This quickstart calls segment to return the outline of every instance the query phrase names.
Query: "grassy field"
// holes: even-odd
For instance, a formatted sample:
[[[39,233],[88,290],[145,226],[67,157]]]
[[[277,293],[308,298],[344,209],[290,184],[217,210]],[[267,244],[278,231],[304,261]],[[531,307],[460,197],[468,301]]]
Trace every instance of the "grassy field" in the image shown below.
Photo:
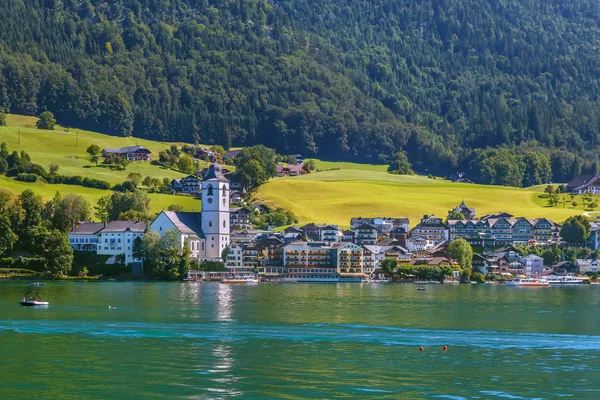
[[[72,176],[77,175],[104,180],[113,185],[123,182],[129,173],[135,172],[140,173],[143,177],[148,176],[160,178],[179,178],[185,175],[179,172],[153,165],[148,162],[133,162],[124,170],[111,169],[101,164],[97,167],[88,161],[86,150],[92,143],[104,148],[117,148],[136,145],[144,146],[152,151],[152,156],[157,158],[159,153],[173,143],[164,143],[129,137],[117,137],[71,128],[68,132],[59,126],[53,131],[49,131],[34,129],[37,118],[15,115],[8,115],[6,127],[0,127],[0,142],[6,142],[10,152],[25,150],[31,157],[33,162],[41,165],[48,169],[49,165],[56,164],[60,166],[59,174]],[[20,144],[17,142],[20,130]],[[175,143],[179,146],[183,143]]]
[[[316,167],[318,171],[325,171],[335,169],[339,169],[346,170],[350,169],[355,170],[373,171],[380,172],[386,172],[388,167],[387,165],[370,164],[366,164],[347,162],[340,162],[326,161],[315,159],[309,159],[314,161]]]
[[[33,162],[48,168],[50,164],[60,165],[59,173],[70,176],[77,175],[104,180],[113,185],[123,182],[129,173],[138,172],[144,177],[149,176],[160,178],[180,178],[186,174],[153,165],[148,162],[133,162],[124,170],[115,170],[101,165],[97,167],[88,161],[86,150],[90,144],[96,144],[102,148],[117,148],[134,145],[142,145],[151,150],[154,156],[172,144],[133,138],[117,137],[75,129],[67,131],[60,127],[53,131],[47,131],[35,129],[37,118],[17,115],[7,115],[7,127],[0,127],[0,142],[6,142],[10,152],[25,150],[31,157]],[[101,190],[69,185],[55,185],[40,183],[24,183],[0,175],[0,191],[17,194],[26,189],[32,189],[46,200],[52,199],[57,190],[63,194],[75,193],[84,197],[93,206],[100,197],[110,194],[109,190]],[[199,200],[188,196],[178,196],[163,194],[150,194],[152,212],[158,212],[174,204],[183,206],[185,210],[200,210],[201,204]]]
[[[438,216],[446,217],[448,210],[458,206],[463,199],[469,207],[474,207],[479,216],[489,213],[504,211],[515,215],[533,218],[538,217],[546,217],[560,222],[572,215],[583,213],[582,207],[563,206],[551,208],[546,206],[546,199],[539,197],[543,192],[524,189],[482,185],[453,183],[445,180],[416,176],[391,175],[383,172],[356,170],[339,170],[311,174],[303,177],[291,177],[274,179],[261,187],[255,195],[256,199],[275,206],[288,208],[296,214],[300,222],[333,223],[348,228],[351,217],[373,217],[378,216],[401,217],[410,217],[412,226],[425,214],[434,214]]]

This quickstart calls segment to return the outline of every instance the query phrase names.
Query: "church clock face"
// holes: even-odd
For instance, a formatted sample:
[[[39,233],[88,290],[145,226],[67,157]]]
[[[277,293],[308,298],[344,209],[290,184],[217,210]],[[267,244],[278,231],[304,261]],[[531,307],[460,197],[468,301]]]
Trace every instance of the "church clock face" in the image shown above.
[[[210,205],[213,201],[212,198],[208,198],[210,199],[207,199],[207,201]]]

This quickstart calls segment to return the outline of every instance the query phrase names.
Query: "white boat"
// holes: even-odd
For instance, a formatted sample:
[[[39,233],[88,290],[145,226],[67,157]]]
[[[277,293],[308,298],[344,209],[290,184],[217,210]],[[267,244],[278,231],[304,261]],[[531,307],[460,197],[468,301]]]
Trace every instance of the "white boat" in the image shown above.
[[[565,276],[550,276],[546,277],[546,279],[550,285],[570,285],[587,284],[586,279],[578,277],[576,277],[572,275],[567,275]]]
[[[28,284],[29,287],[42,287],[46,285],[44,283],[36,282],[34,283]]]
[[[246,276],[236,276],[224,278],[221,282],[221,283],[226,284],[242,284],[255,285],[259,283],[259,279],[257,277],[248,275]]]
[[[551,284],[544,278],[540,278],[536,277],[536,278],[519,277],[512,281],[507,281],[506,284],[508,286],[531,287],[547,287]]]
[[[48,306],[49,304],[48,302],[44,302],[38,294],[37,292],[33,291],[29,292],[26,292],[23,299],[19,302],[23,306]]]

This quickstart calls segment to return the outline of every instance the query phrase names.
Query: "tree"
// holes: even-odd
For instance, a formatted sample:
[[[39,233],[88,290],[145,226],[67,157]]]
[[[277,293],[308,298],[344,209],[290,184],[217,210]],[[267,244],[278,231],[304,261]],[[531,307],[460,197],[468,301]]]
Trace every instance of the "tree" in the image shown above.
[[[398,151],[394,156],[388,167],[388,172],[396,174],[405,175],[410,175],[414,174],[411,164],[405,152],[403,151]]]
[[[390,280],[393,280],[394,272],[398,264],[398,262],[396,259],[386,258],[380,262],[380,267],[383,272],[388,276]]]
[[[16,243],[18,239],[17,235],[13,232],[11,222],[9,218],[5,213],[0,213],[0,256],[7,251],[12,249],[14,244]]]
[[[471,269],[472,267],[473,251],[471,246],[466,240],[461,238],[454,241],[448,246],[448,251],[451,258],[457,261],[460,266],[464,269]]]
[[[572,201],[571,203],[574,208],[576,208],[578,206],[578,202],[576,201]]]
[[[106,222],[110,221],[111,211],[112,207],[112,203],[111,196],[104,196],[99,199],[97,203],[94,207],[94,214],[96,218],[102,222]]]
[[[304,165],[308,170],[312,171],[316,170],[316,165],[314,160],[311,159],[304,161]]]
[[[549,196],[554,195],[555,191],[554,186],[552,185],[547,185],[545,189],[544,188],[544,192],[548,194]]]
[[[269,149],[262,145],[258,145],[244,149],[234,160],[236,167],[236,173],[242,183],[251,190],[261,185],[276,175],[276,167],[275,154]]]
[[[24,212],[22,221],[20,222],[25,229],[39,225],[41,222],[41,215],[43,208],[43,202],[41,196],[37,195],[30,189],[27,189],[21,193],[18,198],[20,205]]]
[[[6,126],[7,124],[6,113],[4,108],[0,107],[0,126]]]
[[[180,212],[184,211],[184,209],[182,205],[177,204],[173,204],[168,206],[168,211],[171,211]]]
[[[67,273],[71,270],[73,258],[73,250],[70,245],[68,235],[55,229],[50,230],[45,227],[40,225],[28,229],[27,237],[30,237],[36,252],[46,259],[46,267],[50,272],[53,277],[58,277]]]
[[[128,165],[130,164],[130,160],[123,156],[124,157],[117,157],[117,162],[119,166],[120,166],[122,170],[125,170]]]
[[[576,215],[578,216],[569,217],[562,226],[560,233],[561,238],[568,243],[585,243],[588,239],[591,231],[591,227],[590,222],[588,217],[581,215]]]
[[[91,144],[87,149],[86,151],[89,155],[89,158],[90,162],[94,162],[98,167],[98,163],[102,150],[99,146],[95,144]]]
[[[36,127],[39,129],[50,130],[54,130],[56,123],[53,113],[48,111],[44,111],[39,115],[39,119],[36,123]]]
[[[153,189],[152,181],[152,177],[148,176],[146,176],[142,182],[142,183],[145,187],[149,189]]]
[[[180,171],[190,174],[195,174],[196,170],[193,158],[186,154],[183,154],[179,159],[178,163],[177,161],[177,166]]]
[[[82,196],[70,193],[63,198],[59,200],[55,206],[54,214],[52,218],[53,226],[57,229],[63,232],[68,232],[74,228],[77,221],[87,221],[90,217],[90,205]]]
[[[221,258],[224,264],[225,262],[226,264],[227,258],[230,252],[230,248],[228,247],[225,247],[221,253]]]
[[[50,175],[56,175],[58,172],[60,168],[58,164],[51,164],[49,167],[49,171]]]
[[[129,173],[127,177],[127,180],[132,183],[133,187],[136,188],[142,183],[142,175],[136,172],[137,173]]]
[[[448,216],[447,221],[452,220],[464,220],[466,219],[463,213],[456,211],[452,211]]]
[[[226,151],[224,147],[220,145],[212,145],[210,148],[213,153],[218,154],[223,157],[226,153]]]
[[[48,271],[49,270],[53,276],[58,276],[67,274],[72,269],[73,255],[73,250],[70,245],[68,235],[57,230],[52,230],[46,240],[44,248],[45,249],[44,254],[46,258]]]

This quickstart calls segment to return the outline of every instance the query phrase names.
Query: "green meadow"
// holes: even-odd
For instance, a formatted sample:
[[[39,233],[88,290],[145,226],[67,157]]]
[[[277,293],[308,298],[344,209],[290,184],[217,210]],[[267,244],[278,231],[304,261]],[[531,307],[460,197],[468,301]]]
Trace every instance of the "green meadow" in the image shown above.
[[[149,162],[131,162],[125,170],[113,169],[101,164],[97,166],[89,162],[86,150],[90,144],[96,144],[102,148],[117,148],[135,145],[141,145],[151,150],[154,157],[172,144],[182,145],[182,143],[164,143],[129,137],[119,137],[71,128],[67,130],[59,126],[53,131],[38,130],[34,127],[38,118],[16,115],[8,115],[6,127],[0,127],[0,142],[6,142],[10,152],[25,150],[31,157],[33,162],[48,168],[52,164],[60,165],[59,174],[72,176],[77,175],[104,180],[113,185],[123,182],[130,173],[140,173],[143,177],[150,176],[160,178],[180,178],[186,174],[154,165]],[[110,194],[111,191],[88,188],[80,186],[47,184],[39,182],[33,183],[20,182],[0,175],[0,191],[17,194],[26,189],[32,189],[46,200],[52,199],[57,190],[63,194],[74,193],[81,195],[93,205],[100,197]],[[166,208],[170,205],[181,205],[188,211],[200,209],[200,200],[187,196],[179,196],[164,194],[150,194],[152,211],[156,212]],[[200,166],[207,166],[207,162]]]
[[[148,162],[133,162],[124,170],[113,169],[101,164],[97,166],[89,162],[86,150],[92,143],[104,148],[117,148],[129,146],[140,145],[145,147],[152,151],[152,155],[157,158],[158,153],[174,143],[164,143],[129,137],[119,137],[71,128],[67,130],[59,126],[53,131],[39,130],[34,128],[37,118],[14,115],[8,115],[6,127],[0,127],[0,142],[6,142],[11,152],[25,150],[31,157],[33,162],[42,165],[47,169],[52,163],[60,166],[59,174],[72,176],[77,175],[104,180],[113,185],[123,182],[129,173],[135,172],[140,173],[143,177],[148,176],[163,178],[179,178],[185,175],[179,172],[153,165]],[[20,144],[18,143],[20,130]]]
[[[352,217],[369,217],[382,216],[410,218],[413,224],[425,214],[433,214],[443,217],[464,199],[467,205],[476,209],[477,215],[503,211],[516,215],[530,218],[545,217],[561,222],[570,216],[582,213],[581,206],[575,208],[571,206],[547,207],[542,188],[535,190],[495,186],[455,183],[440,179],[430,179],[426,177],[394,175],[383,172],[348,169],[316,173],[301,177],[276,178],[261,187],[254,196],[258,200],[276,207],[286,207],[296,214],[300,223],[334,223],[347,228]]]

